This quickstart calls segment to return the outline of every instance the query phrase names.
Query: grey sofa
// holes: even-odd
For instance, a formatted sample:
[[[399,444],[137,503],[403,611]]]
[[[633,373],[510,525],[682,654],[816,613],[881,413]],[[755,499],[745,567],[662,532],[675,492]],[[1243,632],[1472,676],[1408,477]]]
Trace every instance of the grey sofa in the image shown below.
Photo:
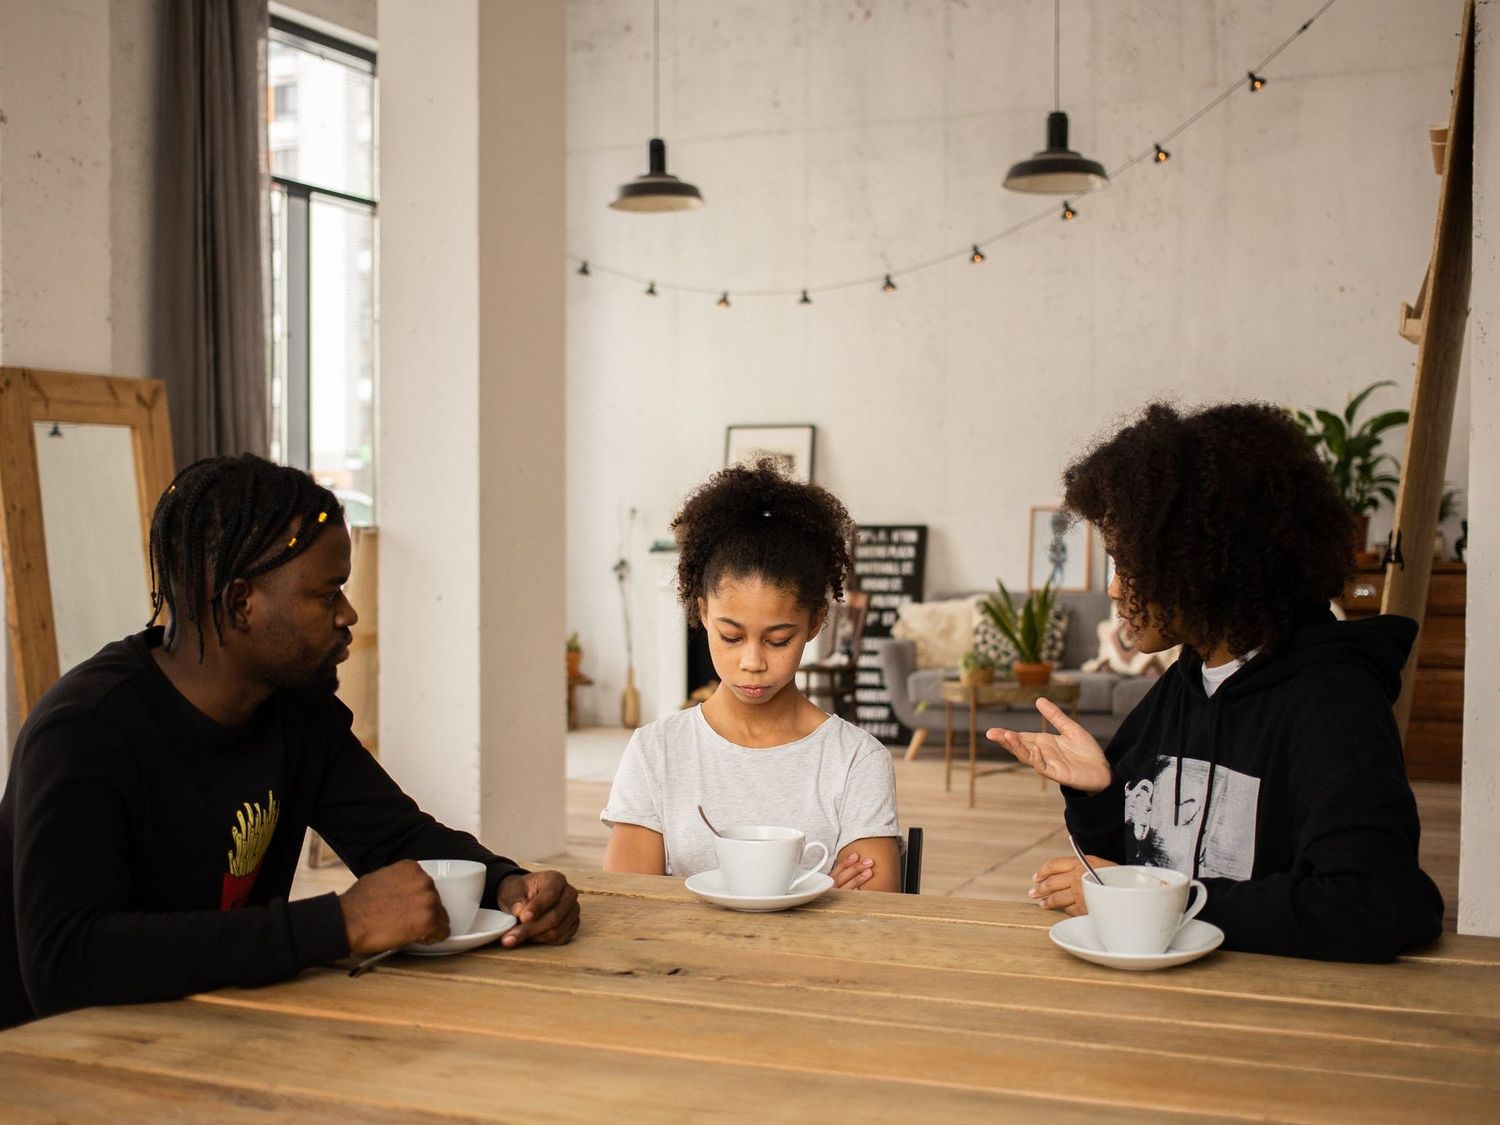
[[[1080,672],[1080,664],[1098,655],[1097,625],[1110,614],[1109,598],[1104,592],[1060,593],[1057,600],[1071,609],[1062,658],[1056,670],[1081,681],[1076,720],[1104,745],[1154,683],[1154,678],[1121,676],[1110,671]],[[950,669],[917,669],[915,642],[892,639],[878,642],[880,663],[891,704],[900,721],[916,733],[908,759],[927,737],[944,735],[946,711],[938,689],[944,676],[956,674]],[[1044,730],[1045,724],[1033,706],[1023,707],[981,707],[978,713],[978,730],[1000,725],[1020,730]],[[967,755],[967,712],[955,709],[954,722],[956,745]],[[1006,752],[981,737],[980,754],[989,757],[1003,756]],[[927,707],[920,711],[918,704],[925,699]]]

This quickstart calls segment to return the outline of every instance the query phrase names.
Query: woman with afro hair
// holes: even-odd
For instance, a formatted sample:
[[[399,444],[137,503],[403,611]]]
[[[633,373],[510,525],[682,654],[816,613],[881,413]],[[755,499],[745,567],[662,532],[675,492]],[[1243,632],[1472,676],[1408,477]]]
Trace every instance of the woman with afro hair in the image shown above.
[[[850,567],[848,548],[853,526],[844,505],[819,486],[790,480],[765,461],[721,470],[690,495],[673,524],[678,544],[677,590],[691,627],[704,628],[719,685],[707,702],[637,729],[628,745],[600,819],[612,829],[603,864],[606,870],[686,877],[717,866],[711,835],[697,811],[701,804],[717,825],[775,824],[796,827],[835,856],[834,884],[847,889],[900,890],[899,830],[890,753],[867,732],[813,705],[794,683],[804,649],[825,623],[830,599],[840,600]]]
[[[1229,949],[1332,960],[1383,961],[1441,931],[1443,899],[1418,862],[1419,821],[1391,709],[1418,626],[1397,615],[1338,622],[1329,608],[1352,569],[1352,517],[1305,437],[1282,410],[1267,404],[1225,404],[1184,414],[1159,402],[1066,468],[1064,507],[1098,528],[1117,568],[1109,592],[1146,653],[1183,644],[1183,656],[1152,688],[1104,749],[1048,701],[1037,705],[1057,734],[991,730],[988,735],[1063,790],[1067,828],[1095,864],[1130,863],[1172,868],[1202,879],[1209,893],[1200,917],[1221,927]],[[1071,857],[1049,861],[1034,875],[1030,896],[1042,906],[1082,915],[1081,866]]]

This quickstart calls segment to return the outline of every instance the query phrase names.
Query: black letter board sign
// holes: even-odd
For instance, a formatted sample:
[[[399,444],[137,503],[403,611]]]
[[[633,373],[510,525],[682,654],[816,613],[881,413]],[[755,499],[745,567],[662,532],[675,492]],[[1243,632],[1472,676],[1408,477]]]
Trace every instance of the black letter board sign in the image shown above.
[[[857,672],[856,702],[858,725],[888,745],[909,741],[912,735],[899,721],[891,708],[878,658],[878,645],[891,636],[899,605],[923,599],[927,529],[925,525],[859,526],[857,532],[853,563],[857,588],[871,596]]]

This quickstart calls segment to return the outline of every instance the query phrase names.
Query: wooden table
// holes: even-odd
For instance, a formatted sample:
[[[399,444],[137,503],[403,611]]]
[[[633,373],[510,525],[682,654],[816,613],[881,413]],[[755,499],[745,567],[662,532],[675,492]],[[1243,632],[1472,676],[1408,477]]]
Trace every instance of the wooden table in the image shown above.
[[[945,790],[950,792],[953,751],[953,721],[955,704],[966,703],[969,714],[969,807],[975,807],[976,781],[980,777],[1021,768],[1018,762],[1010,762],[982,771],[977,768],[977,710],[982,706],[1033,704],[1039,699],[1046,698],[1066,709],[1075,720],[1081,684],[1076,678],[1054,675],[1045,685],[1024,687],[1014,681],[996,681],[985,684],[966,684],[959,680],[944,680],[939,687],[946,711],[945,734]]]
[[[576,692],[579,687],[591,686],[594,682],[585,673],[568,674],[567,681],[566,726],[570,731],[579,729],[579,722]]]
[[[1500,940],[1448,936],[1426,952],[1389,966],[1354,966],[1222,953],[1174,970],[1128,974],[1085,963],[1052,946],[1045,930],[1057,917],[1022,903],[834,891],[804,909],[771,915],[732,913],[698,903],[674,879],[582,873],[584,928],[568,948],[486,949],[447,959],[392,958],[361,978],[323,969],[263,990],[226,990],[175,1003],[77,1011],[0,1034],[0,1078],[5,1118],[112,1118],[433,1120],[458,1118],[539,1121],[1063,1121],[1160,1120],[1177,1113],[1308,1121],[1493,1121],[1500,1101]]]

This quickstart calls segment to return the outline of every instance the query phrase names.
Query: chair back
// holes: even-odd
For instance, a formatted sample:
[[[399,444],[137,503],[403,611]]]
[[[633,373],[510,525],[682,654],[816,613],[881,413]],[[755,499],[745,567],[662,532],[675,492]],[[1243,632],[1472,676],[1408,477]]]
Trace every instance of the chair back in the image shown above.
[[[903,860],[902,894],[920,894],[923,843],[923,830],[920,826],[908,828]]]

